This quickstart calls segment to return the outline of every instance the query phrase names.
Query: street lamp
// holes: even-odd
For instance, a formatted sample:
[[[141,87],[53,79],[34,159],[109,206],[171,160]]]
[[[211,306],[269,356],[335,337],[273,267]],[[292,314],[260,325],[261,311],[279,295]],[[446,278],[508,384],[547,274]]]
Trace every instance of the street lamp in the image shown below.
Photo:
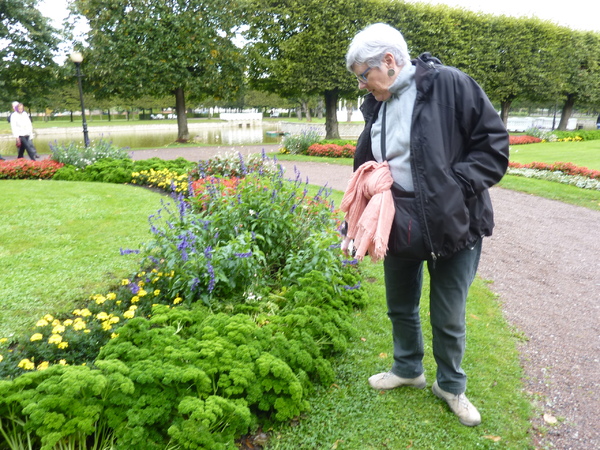
[[[84,137],[84,143],[85,147],[89,147],[89,140],[88,133],[87,124],[85,116],[85,110],[84,101],[81,78],[83,76],[80,69],[81,64],[83,60],[83,55],[79,52],[74,52],[70,55],[70,59],[75,63],[78,81],[78,86],[79,90],[81,107],[82,115],[83,133]]]

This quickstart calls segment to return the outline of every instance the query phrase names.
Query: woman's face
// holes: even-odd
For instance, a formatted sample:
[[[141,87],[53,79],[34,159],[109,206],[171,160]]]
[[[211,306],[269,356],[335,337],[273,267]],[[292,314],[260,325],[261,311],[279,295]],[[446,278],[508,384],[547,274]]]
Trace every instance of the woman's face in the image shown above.
[[[24,109],[24,108],[23,104],[19,104],[17,107],[17,111],[20,113],[22,113]]]
[[[366,64],[358,64],[353,67],[353,71],[358,81],[358,89],[365,89],[371,93],[377,100],[382,101],[386,100],[392,96],[389,90],[389,88],[397,77],[388,75],[388,70],[383,62],[377,67],[370,67]]]

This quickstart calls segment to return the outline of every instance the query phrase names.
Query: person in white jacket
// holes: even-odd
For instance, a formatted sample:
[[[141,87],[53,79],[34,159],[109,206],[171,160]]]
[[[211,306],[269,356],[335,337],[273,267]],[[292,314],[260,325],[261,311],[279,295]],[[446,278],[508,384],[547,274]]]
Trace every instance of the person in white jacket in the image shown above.
[[[16,138],[16,145],[19,147],[18,158],[22,158],[25,150],[26,150],[31,160],[38,159],[37,151],[33,143],[33,130],[32,123],[28,114],[24,111],[24,107],[22,103],[19,103],[15,109],[15,113],[11,114],[10,121],[13,136]]]

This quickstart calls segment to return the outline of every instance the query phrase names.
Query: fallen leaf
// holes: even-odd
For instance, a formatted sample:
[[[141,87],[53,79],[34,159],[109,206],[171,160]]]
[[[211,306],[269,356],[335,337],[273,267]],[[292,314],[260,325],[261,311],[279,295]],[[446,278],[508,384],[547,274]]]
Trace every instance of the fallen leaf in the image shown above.
[[[555,417],[550,414],[546,413],[543,417],[545,422],[552,425],[557,423],[558,421]]]
[[[491,440],[495,442],[499,442],[501,439],[501,437],[500,436],[486,435],[485,434],[484,438]]]
[[[470,314],[471,317],[477,320],[480,320],[479,317],[473,314]]]
[[[361,341],[366,342],[366,338],[362,337],[361,336]]]
[[[383,359],[383,358],[387,358],[388,354],[387,356],[387,353],[381,353],[380,352],[379,357]]]
[[[332,447],[331,446],[332,450],[334,450],[338,448],[338,444],[345,441],[341,440],[336,440]]]

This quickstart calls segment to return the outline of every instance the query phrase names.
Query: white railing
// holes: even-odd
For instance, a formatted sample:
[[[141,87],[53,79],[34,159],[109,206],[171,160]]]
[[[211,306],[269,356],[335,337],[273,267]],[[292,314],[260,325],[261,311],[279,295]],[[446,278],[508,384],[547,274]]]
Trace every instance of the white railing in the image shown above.
[[[262,113],[255,113],[246,112],[242,113],[220,113],[220,119],[229,122],[235,122],[246,123],[251,122],[262,121]]]

